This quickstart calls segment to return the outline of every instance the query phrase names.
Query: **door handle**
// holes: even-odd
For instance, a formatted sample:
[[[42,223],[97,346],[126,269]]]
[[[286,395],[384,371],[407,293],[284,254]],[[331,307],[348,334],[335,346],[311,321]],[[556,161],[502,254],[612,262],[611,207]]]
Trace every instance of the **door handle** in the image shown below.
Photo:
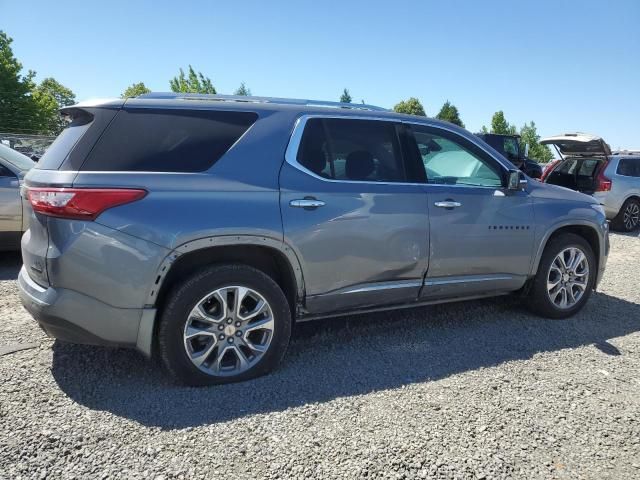
[[[459,202],[451,200],[447,200],[443,201],[439,201],[434,203],[435,206],[441,208],[451,209],[462,206],[463,205]]]
[[[313,198],[306,198],[302,199],[296,199],[290,201],[290,206],[292,207],[308,209],[315,209],[324,206],[326,202]]]

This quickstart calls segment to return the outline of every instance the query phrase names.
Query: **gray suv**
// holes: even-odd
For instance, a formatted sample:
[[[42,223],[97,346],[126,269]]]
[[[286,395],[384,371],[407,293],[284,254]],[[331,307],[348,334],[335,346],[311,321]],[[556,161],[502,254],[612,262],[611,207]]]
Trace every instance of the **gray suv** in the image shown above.
[[[580,311],[602,277],[608,253],[608,228],[603,208],[590,196],[530,180],[496,151],[465,130],[445,122],[399,114],[371,106],[250,97],[149,94],[133,99],[78,105],[63,109],[73,120],[27,177],[23,192],[31,207],[30,227],[22,239],[23,267],[19,276],[20,295],[26,308],[50,335],[69,342],[135,347],[147,356],[158,355],[170,373],[186,384],[199,385],[244,380],[272,371],[286,352],[293,323],[326,317],[486,297],[519,292],[534,311],[545,317],[562,318]]]

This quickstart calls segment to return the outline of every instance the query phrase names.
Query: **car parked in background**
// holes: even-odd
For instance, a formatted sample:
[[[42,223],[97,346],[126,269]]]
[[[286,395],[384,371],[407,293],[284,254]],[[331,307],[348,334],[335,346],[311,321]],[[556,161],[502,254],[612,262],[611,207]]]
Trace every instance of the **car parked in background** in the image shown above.
[[[530,177],[537,179],[541,178],[543,170],[541,165],[533,159],[528,158],[528,152],[526,146],[524,150],[520,147],[520,135],[482,133],[475,134],[503,155],[516,166]]]
[[[518,291],[533,310],[543,317],[564,318],[579,312],[602,277],[608,253],[608,226],[602,207],[592,197],[538,182],[531,182],[502,155],[469,132],[447,122],[392,112],[366,105],[255,97],[166,93],[65,107],[72,121],[27,176],[25,192],[32,208],[30,227],[21,240],[24,264],[18,279],[21,302],[50,335],[71,342],[135,347],[147,355],[158,354],[168,371],[184,383],[200,385],[249,379],[272,370],[284,356],[295,321],[502,295]]]
[[[31,159],[3,144],[0,144],[0,251],[20,249],[20,239],[28,224],[28,217],[25,213],[24,201],[20,193],[20,188],[24,174],[36,164]]]
[[[543,139],[540,143],[554,145],[563,158],[550,168],[544,176],[544,182],[558,185],[592,195],[603,205],[607,216],[611,221],[613,228],[629,232],[640,227],[640,151],[612,151],[603,138],[579,132],[560,135]]]

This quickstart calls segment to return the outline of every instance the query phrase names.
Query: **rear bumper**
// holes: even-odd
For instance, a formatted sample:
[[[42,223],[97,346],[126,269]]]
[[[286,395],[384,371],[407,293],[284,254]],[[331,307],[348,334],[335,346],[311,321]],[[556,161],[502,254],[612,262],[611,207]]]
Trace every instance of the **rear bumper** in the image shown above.
[[[142,318],[151,319],[152,324],[156,311],[152,309],[126,309],[113,307],[91,297],[71,290],[42,287],[31,279],[23,265],[18,277],[19,296],[24,306],[48,335],[67,342],[93,345],[136,347],[148,356],[150,352],[150,333],[145,325],[141,328]]]

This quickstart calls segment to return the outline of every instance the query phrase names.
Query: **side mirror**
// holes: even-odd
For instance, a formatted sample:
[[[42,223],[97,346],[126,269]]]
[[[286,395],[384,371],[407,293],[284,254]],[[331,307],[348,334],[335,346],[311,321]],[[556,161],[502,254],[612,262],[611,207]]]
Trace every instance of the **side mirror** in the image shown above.
[[[519,170],[509,170],[508,176],[507,189],[514,191],[521,190],[525,188],[527,184],[527,181]]]
[[[525,146],[524,156],[525,158],[529,158],[529,148],[530,148],[528,143],[526,143]]]

